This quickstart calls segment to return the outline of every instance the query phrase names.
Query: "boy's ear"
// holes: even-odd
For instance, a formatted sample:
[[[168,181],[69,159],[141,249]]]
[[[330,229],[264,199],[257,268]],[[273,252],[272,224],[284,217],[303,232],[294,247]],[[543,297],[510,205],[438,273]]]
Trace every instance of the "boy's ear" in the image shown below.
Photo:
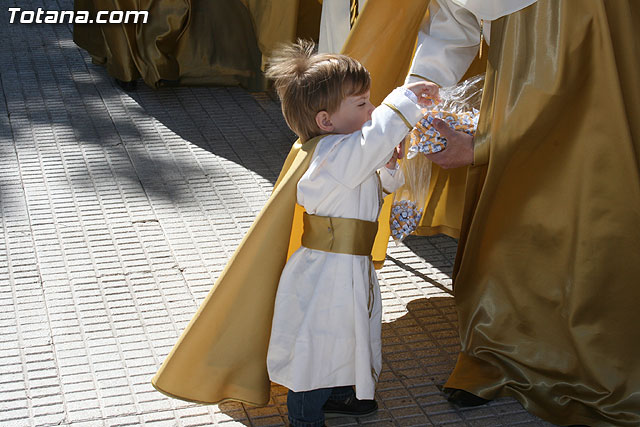
[[[331,132],[334,130],[334,126],[327,111],[322,110],[316,114],[315,120],[317,125],[319,129],[325,132]]]

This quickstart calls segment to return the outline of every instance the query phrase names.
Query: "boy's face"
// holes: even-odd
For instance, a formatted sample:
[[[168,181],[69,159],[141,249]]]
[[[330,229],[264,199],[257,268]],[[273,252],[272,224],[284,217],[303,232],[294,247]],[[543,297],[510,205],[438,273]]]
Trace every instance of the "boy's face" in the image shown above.
[[[334,127],[333,132],[340,134],[349,134],[361,129],[364,124],[371,119],[371,115],[374,108],[369,99],[370,93],[368,90],[365,94],[350,96],[344,99],[341,103],[338,110],[329,116],[330,120]]]

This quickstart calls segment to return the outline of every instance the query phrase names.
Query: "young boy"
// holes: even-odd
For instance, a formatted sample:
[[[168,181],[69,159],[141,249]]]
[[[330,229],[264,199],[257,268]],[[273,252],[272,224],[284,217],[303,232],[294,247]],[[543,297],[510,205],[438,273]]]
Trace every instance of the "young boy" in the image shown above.
[[[288,388],[287,405],[291,426],[322,427],[326,413],[360,416],[372,413],[378,408],[374,398],[375,385],[381,370],[381,297],[370,254],[382,200],[382,186],[390,193],[403,182],[395,167],[396,147],[423,114],[419,104],[427,105],[427,97],[437,97],[437,86],[427,82],[414,83],[394,90],[377,109],[369,101],[370,77],[366,69],[356,60],[343,55],[313,54],[313,43],[299,41],[297,45],[284,48],[273,57],[266,75],[273,79],[282,104],[283,114],[290,128],[304,141],[326,134],[317,144],[309,166],[297,185],[297,201],[306,211],[302,246],[288,260],[279,280],[266,365],[271,380]]]

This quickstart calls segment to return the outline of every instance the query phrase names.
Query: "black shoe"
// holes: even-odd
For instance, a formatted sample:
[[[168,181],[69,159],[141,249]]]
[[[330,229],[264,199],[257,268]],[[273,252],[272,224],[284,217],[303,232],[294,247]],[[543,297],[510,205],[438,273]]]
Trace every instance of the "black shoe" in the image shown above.
[[[128,81],[123,81],[116,78],[115,81],[118,86],[123,90],[127,92],[131,92],[136,90],[137,86],[137,82],[136,80]]]
[[[327,401],[323,407],[324,416],[346,416],[359,417],[369,415],[375,413],[379,407],[375,400],[359,400],[353,395],[343,401],[339,401],[331,400]]]
[[[488,400],[461,389],[445,389],[444,391],[449,393],[447,400],[452,403],[458,406],[463,407],[472,407],[484,405],[491,400]]]
[[[176,80],[160,79],[156,84],[158,88],[163,87],[176,87],[180,86],[180,80]]]

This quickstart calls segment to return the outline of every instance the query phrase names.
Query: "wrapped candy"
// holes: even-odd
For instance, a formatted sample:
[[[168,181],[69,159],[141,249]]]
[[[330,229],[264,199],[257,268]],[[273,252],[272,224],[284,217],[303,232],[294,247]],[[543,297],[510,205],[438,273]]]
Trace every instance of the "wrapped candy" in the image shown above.
[[[415,126],[410,133],[410,144],[407,155],[408,160],[414,157],[419,153],[428,154],[439,152],[446,147],[446,138],[442,137],[438,131],[431,125],[435,117],[443,120],[451,127],[455,130],[465,132],[473,135],[477,126],[478,118],[478,110],[474,109],[471,111],[456,113],[441,111],[435,109],[428,112]]]
[[[405,181],[404,185],[399,188],[394,194],[394,201],[392,204],[390,218],[390,228],[391,234],[395,242],[398,243],[416,230],[421,221],[430,179],[431,169],[431,162],[424,156],[420,156],[410,160],[405,158],[401,165]]]
[[[424,110],[425,115],[415,126],[410,133],[410,142],[407,154],[407,159],[414,158],[418,153],[429,154],[438,152],[446,148],[446,138],[442,137],[436,129],[431,125],[434,118],[442,119],[455,130],[465,132],[473,135],[477,127],[479,114],[478,110],[482,92],[482,86],[484,82],[484,74],[469,79],[453,87],[441,89],[440,94],[441,101],[429,109]]]
[[[390,222],[391,236],[396,240],[402,240],[417,228],[421,218],[423,209],[414,202],[409,200],[400,200],[393,202],[391,210]]]
[[[433,118],[439,118],[443,120],[456,130],[473,134],[478,124],[478,110],[480,103],[484,81],[484,75],[479,75],[450,88],[444,88],[440,90],[440,101],[424,111],[425,115],[415,126],[406,138],[405,156],[401,165],[406,183],[395,192],[394,201],[391,208],[390,225],[391,234],[396,243],[400,242],[419,227],[429,190],[432,163],[424,156],[417,156],[418,152],[428,154],[440,151],[446,147],[446,141],[432,125]]]

